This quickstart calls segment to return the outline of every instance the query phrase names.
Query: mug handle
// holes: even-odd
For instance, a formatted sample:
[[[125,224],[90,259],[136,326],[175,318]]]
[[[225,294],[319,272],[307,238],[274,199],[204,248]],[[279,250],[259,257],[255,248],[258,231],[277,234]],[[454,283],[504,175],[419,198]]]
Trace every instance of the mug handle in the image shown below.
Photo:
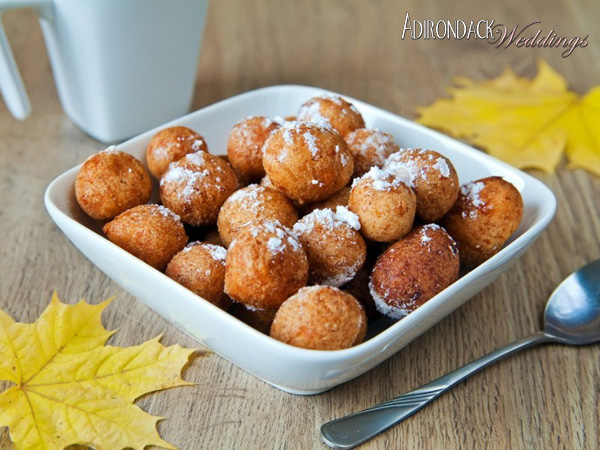
[[[31,107],[29,99],[24,86],[23,81],[16,64],[2,24],[1,17],[3,12],[11,9],[31,7],[36,9],[40,16],[48,20],[52,20],[53,16],[53,9],[52,0],[0,0],[0,89],[9,110],[15,118],[21,120],[26,118],[31,113]]]

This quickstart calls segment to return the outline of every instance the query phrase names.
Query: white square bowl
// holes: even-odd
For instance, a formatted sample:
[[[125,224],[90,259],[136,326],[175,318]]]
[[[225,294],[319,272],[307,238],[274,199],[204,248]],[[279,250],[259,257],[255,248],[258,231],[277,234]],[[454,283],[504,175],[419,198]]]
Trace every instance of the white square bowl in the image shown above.
[[[78,249],[113,280],[177,327],[241,368],[284,391],[297,394],[317,394],[359,376],[391,356],[476,294],[495,279],[530,246],[552,219],[556,208],[556,198],[545,185],[528,175],[467,145],[398,116],[357,100],[349,98],[362,113],[368,126],[391,133],[402,147],[417,147],[434,149],[448,157],[456,167],[461,183],[493,175],[501,176],[515,185],[524,199],[524,213],[521,225],[502,250],[496,255],[464,276],[405,318],[393,324],[356,347],[334,351],[320,351],[297,348],[277,341],[257,331],[196,295],[145,263],[108,241],[102,234],[98,223],[85,216],[75,201],[74,182],[81,165],[73,168],[55,179],[45,192],[45,204],[51,217]],[[155,132],[167,126],[182,125],[196,130],[205,137],[211,153],[225,153],[228,135],[233,125],[246,116],[259,115],[270,117],[294,115],[301,104],[309,98],[329,92],[313,87],[282,85],[264,88],[233,97],[182,117],[121,144],[117,148],[145,162],[145,148]]]

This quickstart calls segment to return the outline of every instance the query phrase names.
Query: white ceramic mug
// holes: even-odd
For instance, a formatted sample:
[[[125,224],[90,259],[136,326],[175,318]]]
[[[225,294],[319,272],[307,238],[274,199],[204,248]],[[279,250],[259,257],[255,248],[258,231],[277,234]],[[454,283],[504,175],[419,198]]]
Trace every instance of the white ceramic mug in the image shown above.
[[[0,0],[0,14],[7,9],[31,7],[38,12],[59,95],[64,111],[81,129],[96,139],[108,143],[120,141],[188,112],[192,98],[197,64],[208,0]],[[25,119],[32,109],[0,21],[0,87],[9,110],[18,119]]]

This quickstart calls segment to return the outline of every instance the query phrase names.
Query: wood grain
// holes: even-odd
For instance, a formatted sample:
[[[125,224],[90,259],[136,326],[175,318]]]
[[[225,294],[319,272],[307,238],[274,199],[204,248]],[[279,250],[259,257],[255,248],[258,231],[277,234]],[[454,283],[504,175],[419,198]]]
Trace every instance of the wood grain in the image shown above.
[[[455,75],[482,78],[498,75],[505,65],[511,65],[519,74],[534,75],[536,58],[542,57],[565,76],[573,90],[584,93],[600,80],[600,35],[595,33],[600,15],[600,5],[596,0],[560,1],[449,2],[330,0],[326,1],[220,0],[211,3],[192,107],[197,108],[232,95],[263,86],[284,83],[310,84],[347,94],[408,117],[414,117],[417,106],[427,105],[442,94]],[[317,431],[323,422],[366,407],[416,387],[510,341],[538,329],[545,299],[562,279],[578,267],[600,256],[600,180],[580,170],[568,172],[563,166],[555,176],[532,172],[555,192],[559,204],[556,218],[536,244],[501,278],[445,320],[384,363],[359,378],[320,396],[302,397],[286,394],[261,382],[216,355],[195,359],[185,376],[199,385],[146,396],[138,404],[152,413],[170,418],[159,425],[163,437],[184,449],[294,449],[323,448]],[[65,117],[59,104],[39,27],[32,11],[16,11],[5,14],[4,22],[33,105],[33,115],[24,122],[15,121],[0,102],[0,237],[0,307],[20,321],[32,321],[41,313],[55,287],[63,298],[73,302],[83,296],[94,302],[117,295],[104,320],[108,329],[120,328],[111,343],[131,346],[165,331],[166,344],[198,345],[119,288],[80,254],[51,222],[42,205],[43,190],[54,177],[104,147],[83,134]],[[468,380],[412,418],[363,447],[381,449],[479,448],[600,449],[600,347],[575,348],[550,345],[529,350],[495,365]],[[495,49],[484,41],[401,40],[402,26],[407,10],[413,19],[491,19],[514,26],[541,20],[543,27],[574,36],[590,34],[589,45],[564,60],[555,49]],[[0,448],[11,448],[6,430],[0,434]]]

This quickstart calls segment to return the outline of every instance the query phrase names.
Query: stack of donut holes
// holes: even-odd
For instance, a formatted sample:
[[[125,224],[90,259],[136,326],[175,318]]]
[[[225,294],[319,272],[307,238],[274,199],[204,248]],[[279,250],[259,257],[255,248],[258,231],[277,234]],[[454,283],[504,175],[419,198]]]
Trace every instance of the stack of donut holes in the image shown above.
[[[75,183],[76,199],[85,213],[103,223],[103,230],[109,240],[200,296],[274,339],[306,349],[331,350],[348,348],[364,341],[368,321],[383,315],[400,320],[458,279],[460,266],[474,268],[498,252],[520,224],[524,205],[518,189],[500,177],[487,177],[461,185],[451,160],[432,149],[401,149],[391,134],[367,127],[361,114],[351,103],[339,97],[326,95],[307,100],[293,118],[247,117],[232,128],[225,156],[212,155],[202,135],[184,126],[163,129],[152,138],[146,150],[146,165],[113,147],[90,157],[82,166]],[[151,176],[159,182],[160,204],[148,204],[152,189]]]

